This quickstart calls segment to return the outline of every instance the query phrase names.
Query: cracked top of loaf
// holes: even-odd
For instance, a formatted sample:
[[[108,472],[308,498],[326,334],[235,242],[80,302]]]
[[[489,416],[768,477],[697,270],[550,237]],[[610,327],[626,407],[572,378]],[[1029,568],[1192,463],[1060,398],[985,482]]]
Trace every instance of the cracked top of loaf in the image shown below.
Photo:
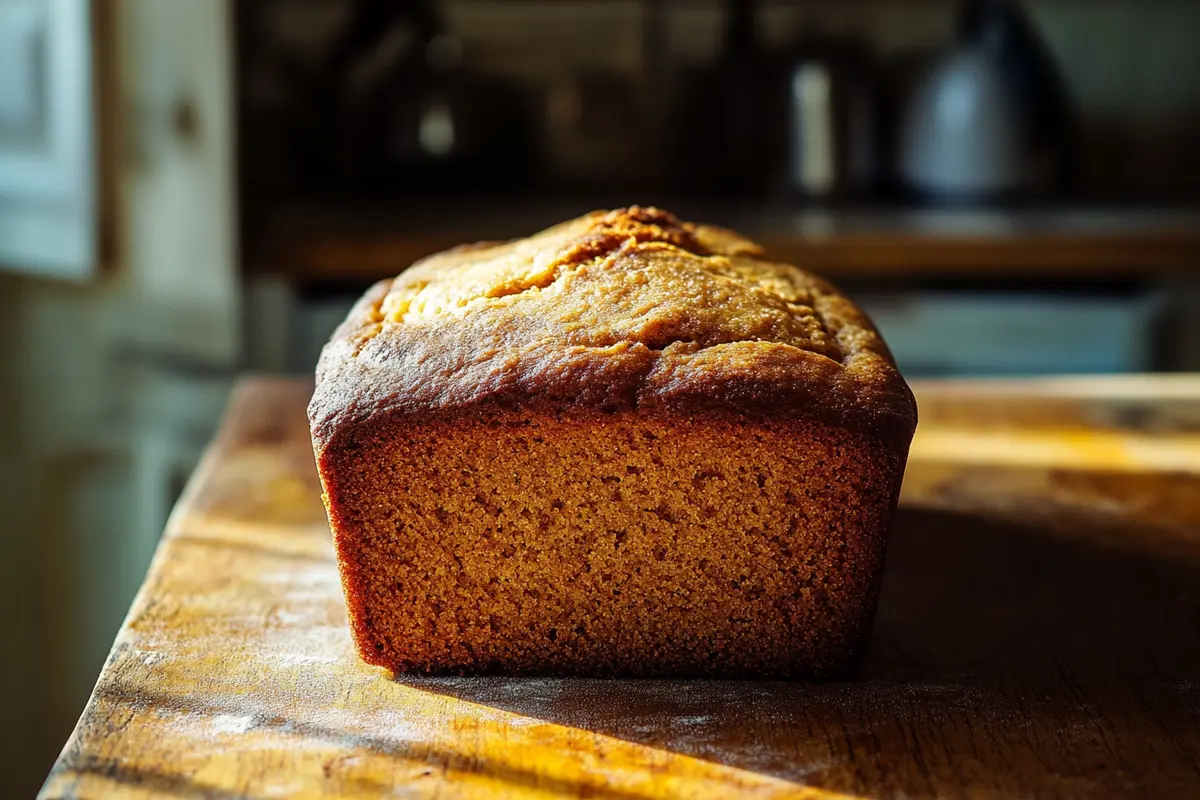
[[[515,242],[466,245],[425,258],[395,278],[379,282],[359,301],[322,352],[309,415],[318,451],[355,423],[382,413],[438,417],[475,411],[493,403],[568,411],[636,409],[646,413],[726,413],[811,418],[862,430],[908,445],[916,422],[915,403],[886,346],[866,315],[827,282],[794,266],[773,262],[757,244],[725,229],[682,222],[659,208],[632,207],[592,213]]]

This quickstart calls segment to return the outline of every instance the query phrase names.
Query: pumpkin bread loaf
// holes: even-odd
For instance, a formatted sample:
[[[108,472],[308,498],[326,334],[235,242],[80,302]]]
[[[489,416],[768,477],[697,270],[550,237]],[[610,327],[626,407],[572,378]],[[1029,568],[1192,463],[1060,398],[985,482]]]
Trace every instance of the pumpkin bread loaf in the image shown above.
[[[896,503],[916,417],[914,400],[880,337],[864,314],[823,279],[769,258],[757,245],[727,230],[684,223],[662,210],[636,207],[590,214],[518,241],[463,246],[425,259],[365,294],[322,352],[308,415],[356,647],[364,660],[398,672],[762,677],[829,676],[851,664],[869,629],[881,580],[889,522]]]

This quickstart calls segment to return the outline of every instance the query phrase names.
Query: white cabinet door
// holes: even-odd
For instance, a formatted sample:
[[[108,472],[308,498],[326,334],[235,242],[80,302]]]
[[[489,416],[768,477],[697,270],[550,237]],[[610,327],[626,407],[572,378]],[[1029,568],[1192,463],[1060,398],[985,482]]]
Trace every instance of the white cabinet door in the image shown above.
[[[117,173],[123,204],[122,247],[132,303],[124,312],[122,340],[157,363],[173,360],[226,366],[237,357],[240,340],[240,281],[238,273],[233,54],[231,0],[121,0],[117,26],[121,103],[119,111],[124,133]]]
[[[140,579],[177,489],[179,474],[186,475],[209,438],[241,359],[241,281],[238,275],[232,0],[120,0],[115,25],[122,145],[115,169],[120,196],[121,292],[107,308],[106,332],[111,338],[107,357],[114,370],[127,377],[133,441],[134,504],[142,514],[129,528],[134,532],[124,543],[130,574]]]
[[[3,0],[0,4],[0,268],[35,274],[76,279],[87,278],[96,269],[95,176],[92,103],[93,78],[88,0]]]

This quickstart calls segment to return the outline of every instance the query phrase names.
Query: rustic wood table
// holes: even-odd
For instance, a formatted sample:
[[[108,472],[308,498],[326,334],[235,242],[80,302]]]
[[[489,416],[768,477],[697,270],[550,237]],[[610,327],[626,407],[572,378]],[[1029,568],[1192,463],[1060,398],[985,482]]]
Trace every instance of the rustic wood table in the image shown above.
[[[914,447],[873,638],[859,676],[841,683],[792,683],[391,678],[353,655],[303,415],[309,387],[300,381],[246,380],[237,390],[220,434],[183,497],[82,717],[43,788],[43,797],[352,797],[363,796],[664,798],[669,797],[1200,797],[1200,379],[1185,377],[1003,384],[931,384],[917,386],[923,417]]]

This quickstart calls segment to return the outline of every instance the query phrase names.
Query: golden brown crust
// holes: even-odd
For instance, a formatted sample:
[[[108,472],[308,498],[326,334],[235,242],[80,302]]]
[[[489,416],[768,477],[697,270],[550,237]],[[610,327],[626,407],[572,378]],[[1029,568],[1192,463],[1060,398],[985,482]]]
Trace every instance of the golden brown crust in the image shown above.
[[[684,223],[659,209],[635,207],[591,214],[514,242],[462,247],[426,258],[396,278],[376,284],[358,304],[323,351],[309,416],[318,453],[340,433],[376,415],[450,416],[488,405],[587,410],[630,409],[684,416],[711,411],[819,420],[874,435],[905,450],[915,425],[915,403],[881,338],[864,314],[826,282],[795,267],[770,261],[757,245],[727,230]]]

